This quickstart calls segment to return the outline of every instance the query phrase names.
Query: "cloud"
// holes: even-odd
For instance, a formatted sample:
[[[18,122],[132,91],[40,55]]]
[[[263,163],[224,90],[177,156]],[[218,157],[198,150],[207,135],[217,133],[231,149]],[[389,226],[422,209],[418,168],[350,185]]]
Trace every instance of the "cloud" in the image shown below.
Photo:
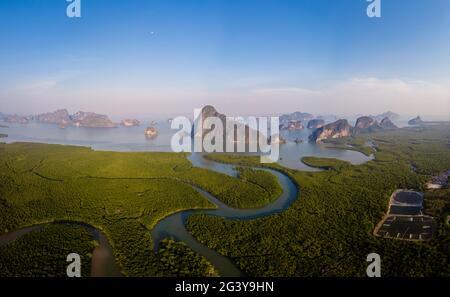
[[[85,86],[50,77],[31,81],[5,93],[5,90],[0,90],[0,109],[6,109],[16,112],[27,112],[44,111],[65,107],[76,110],[81,109],[111,114],[122,114],[143,113],[166,114],[189,113],[193,108],[212,103],[222,112],[232,115],[276,115],[287,112],[302,111],[318,114],[334,114],[344,116],[358,114],[378,114],[388,110],[404,115],[426,115],[450,118],[450,85],[420,80],[408,80],[396,78],[384,79],[373,77],[357,77],[333,82],[316,89],[293,85],[288,87],[267,84],[258,88],[253,87],[225,88],[218,89],[197,87],[187,89],[162,86],[158,88],[137,85],[132,87],[118,84],[114,85],[109,84]]]
[[[429,82],[416,80],[410,81],[402,80],[397,78],[391,79],[380,79],[371,77],[369,78],[354,78],[336,84],[324,91],[323,104],[331,106],[335,109],[355,113],[362,112],[366,109],[375,112],[381,112],[385,110],[394,110],[403,114],[415,114],[446,115],[450,115],[450,90],[448,86],[441,85]]]
[[[250,90],[247,100],[240,99],[240,103],[250,105],[242,108],[256,111],[277,113],[298,110],[312,112],[317,114],[330,113],[341,115],[348,115],[364,113],[371,114],[380,113],[388,110],[392,110],[405,115],[419,114],[443,116],[450,116],[450,91],[449,86],[420,80],[403,80],[398,78],[386,79],[371,77],[358,77],[332,83],[318,90],[312,90],[300,87],[290,87],[284,88],[270,87]]]

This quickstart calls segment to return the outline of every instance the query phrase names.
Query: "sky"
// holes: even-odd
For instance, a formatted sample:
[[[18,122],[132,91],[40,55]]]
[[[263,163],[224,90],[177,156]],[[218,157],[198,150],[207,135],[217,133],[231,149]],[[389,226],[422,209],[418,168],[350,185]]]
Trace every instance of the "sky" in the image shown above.
[[[31,114],[66,108],[72,113],[80,110],[97,112],[117,116],[171,116],[191,114],[194,108],[209,104],[230,115],[271,115],[295,111],[337,115],[375,114],[390,110],[406,115],[427,115],[450,120],[450,0],[381,0],[381,18],[368,18],[366,11],[370,3],[363,0],[81,0],[81,18],[70,18],[66,16],[67,0],[0,0],[0,112]]]

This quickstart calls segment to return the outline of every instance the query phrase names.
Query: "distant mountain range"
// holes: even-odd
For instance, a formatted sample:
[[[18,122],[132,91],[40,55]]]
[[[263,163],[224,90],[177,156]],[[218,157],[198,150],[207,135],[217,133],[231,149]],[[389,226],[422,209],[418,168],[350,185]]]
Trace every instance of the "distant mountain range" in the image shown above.
[[[8,115],[2,114],[2,115],[0,118],[3,122],[14,124],[28,124],[32,119],[32,117],[30,116],[26,117],[17,115],[16,114],[12,115]]]
[[[383,130],[388,130],[397,129],[397,126],[387,117],[383,118],[380,123],[371,116],[363,116],[358,118],[354,127],[351,126],[346,119],[341,119],[335,122],[326,125],[322,127],[317,129],[310,135],[309,140],[312,142],[319,142],[326,139],[333,138],[338,138],[361,134],[362,133],[368,133],[375,132]]]
[[[304,129],[306,127],[309,129],[314,129],[322,127],[327,121],[331,121],[335,120],[336,116],[328,115],[330,116],[320,116],[316,118],[313,114],[308,113],[304,112],[293,112],[295,113],[281,115],[279,119],[280,123],[280,130],[287,130],[291,131]]]
[[[339,119],[336,115],[316,116],[310,113],[297,111],[289,114],[284,114],[280,116],[280,128],[286,130],[296,130],[303,129],[303,127],[314,130],[312,134],[309,138],[310,141],[317,142],[329,138],[337,138],[360,134],[361,133],[368,133],[388,129],[395,129],[397,128],[392,121],[400,117],[398,114],[391,111],[388,111],[378,115],[362,116],[358,116],[354,128],[350,125],[347,119]]]
[[[393,123],[391,119],[395,119],[399,116],[391,111],[375,116],[362,116],[358,118],[354,127],[350,125],[347,119],[340,119],[331,123],[326,124],[325,119],[315,118],[313,114],[302,112],[296,112],[289,114],[284,114],[280,116],[280,128],[282,129],[291,131],[304,129],[305,125],[309,129],[314,130],[308,139],[313,142],[318,142],[330,138],[337,138],[385,130],[397,129],[397,126]],[[202,112],[203,121],[209,117],[216,117],[220,119],[225,127],[225,122],[226,116],[218,112],[213,106],[208,105],[202,108]],[[204,129],[196,132],[200,135],[207,135],[211,130]],[[248,139],[248,132],[249,127],[246,126],[246,139]],[[380,121],[376,120],[384,116]],[[225,140],[226,135],[224,135],[224,144]]]
[[[62,127],[69,126],[73,126],[93,128],[114,128],[118,126],[110,120],[108,116],[94,113],[92,112],[86,112],[80,111],[72,115],[70,115],[66,109],[61,109],[54,112],[40,114],[35,117],[36,121],[40,123],[54,124],[58,124]]]
[[[295,113],[285,114],[281,115],[279,119],[281,125],[286,124],[290,122],[294,122],[298,121],[302,122],[304,121],[313,119],[315,117],[311,114],[309,113],[297,112],[293,112]]]
[[[393,121],[399,118],[400,116],[400,115],[396,113],[391,111],[388,111],[381,114],[374,116],[369,116],[380,123],[383,119],[387,118],[391,121]]]
[[[317,142],[329,138],[337,138],[389,129],[395,129],[397,128],[392,121],[400,117],[395,112],[389,111],[373,116],[359,116],[353,128],[346,119],[337,119],[336,115],[316,116],[310,113],[297,111],[289,114],[284,114],[280,116],[280,128],[292,131],[295,130],[301,130],[306,127],[314,131],[309,138],[310,141]],[[91,112],[86,112],[80,111],[74,114],[70,114],[66,109],[60,109],[53,112],[44,113],[33,116],[7,115],[0,113],[0,120],[8,123],[21,124],[28,124],[31,120],[39,123],[54,124],[58,125],[62,128],[69,126],[74,126],[92,128],[113,128],[118,126],[119,124],[113,122],[108,116]],[[218,117],[224,124],[226,116],[218,112],[213,106],[207,105],[202,109],[203,119],[213,116]],[[127,127],[140,125],[140,121],[133,119],[127,119],[119,123],[123,126]],[[417,117],[409,122],[410,125],[416,125],[422,123],[421,117]],[[249,133],[249,127],[245,126],[245,133],[247,137]],[[204,135],[210,132],[205,129],[200,133]],[[236,135],[229,135],[234,139],[236,140]]]
[[[70,114],[66,109],[60,109],[53,112],[44,113],[33,116],[23,116],[15,114],[9,115],[0,113],[0,120],[7,123],[16,124],[27,124],[33,121],[38,123],[53,124],[58,125],[62,128],[69,126],[73,126],[91,128],[114,128],[118,126],[118,124],[114,123],[108,116],[91,112],[78,111],[74,114]],[[128,119],[121,122],[122,126],[135,126],[140,124],[139,120],[132,119]]]

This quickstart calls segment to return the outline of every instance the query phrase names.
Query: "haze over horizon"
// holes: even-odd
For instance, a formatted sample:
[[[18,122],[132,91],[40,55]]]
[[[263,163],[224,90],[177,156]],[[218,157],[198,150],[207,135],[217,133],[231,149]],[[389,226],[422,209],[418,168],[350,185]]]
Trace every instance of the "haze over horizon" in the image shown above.
[[[382,1],[382,17],[374,20],[366,16],[366,0],[332,1],[285,0],[282,4],[275,0],[218,1],[144,0],[125,1],[111,0],[82,1],[82,19],[71,19],[66,16],[67,1],[63,0],[22,1],[0,1],[0,112],[34,114],[66,108],[71,112],[82,110],[117,116],[160,116],[191,115],[192,109],[211,103],[221,112],[232,115],[264,115],[300,111],[322,114],[352,115],[357,114],[375,115],[390,110],[403,115],[422,115],[450,120],[450,1],[442,0],[431,1],[410,0]]]

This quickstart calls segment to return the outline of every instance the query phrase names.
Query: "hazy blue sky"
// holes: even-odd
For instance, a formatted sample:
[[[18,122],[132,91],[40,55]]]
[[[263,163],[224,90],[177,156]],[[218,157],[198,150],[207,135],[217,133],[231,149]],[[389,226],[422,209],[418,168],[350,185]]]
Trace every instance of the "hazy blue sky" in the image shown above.
[[[71,19],[66,16],[67,1],[63,0],[0,0],[0,111],[27,113],[35,113],[66,107],[72,112],[79,110],[95,111],[115,115],[143,115],[150,114],[173,115],[191,112],[192,108],[209,103],[230,114],[267,114],[299,110],[320,113],[350,114],[355,113],[378,113],[389,109],[404,114],[450,115],[450,0],[382,0],[382,18],[370,19],[366,14],[367,0],[119,0],[81,0],[82,19]]]

